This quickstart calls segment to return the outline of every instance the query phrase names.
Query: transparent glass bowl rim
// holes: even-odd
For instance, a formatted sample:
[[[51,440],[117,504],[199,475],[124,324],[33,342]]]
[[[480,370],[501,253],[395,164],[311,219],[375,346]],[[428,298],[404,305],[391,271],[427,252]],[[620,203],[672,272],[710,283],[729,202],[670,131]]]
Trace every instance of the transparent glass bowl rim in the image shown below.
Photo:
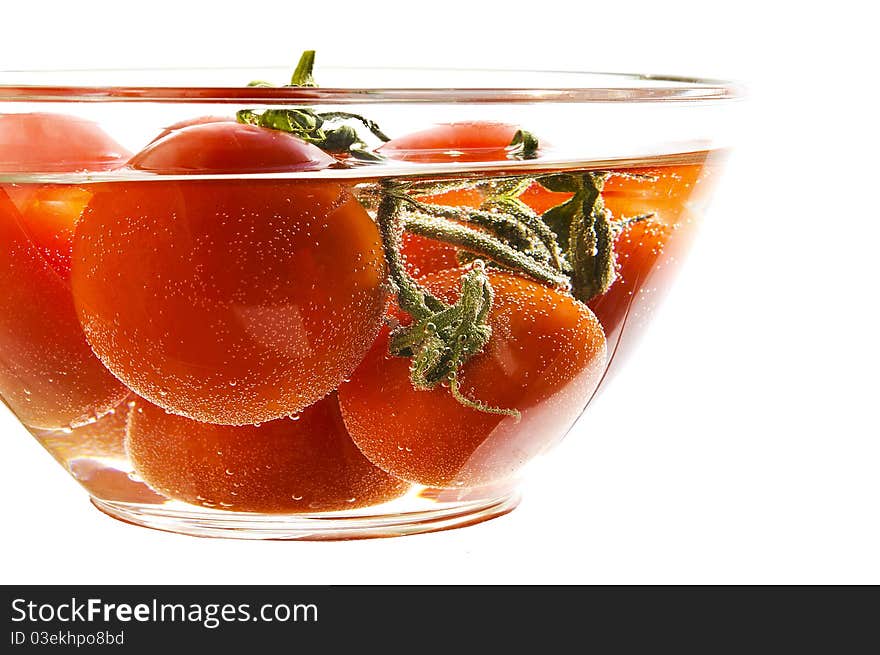
[[[704,78],[644,74],[498,69],[453,69],[390,67],[374,68],[352,67],[321,67],[320,71],[348,72],[359,75],[377,72],[451,76],[465,78],[474,74],[528,77],[540,81],[541,77],[567,80],[571,85],[488,86],[424,87],[420,86],[360,88],[326,87],[259,87],[238,86],[103,85],[76,85],[55,83],[21,84],[21,78],[72,78],[79,75],[116,77],[127,74],[151,78],[187,73],[228,72],[242,73],[242,80],[254,79],[257,71],[278,73],[272,79],[285,80],[290,74],[290,67],[235,68],[202,68],[0,71],[0,102],[134,102],[290,104],[461,103],[489,104],[580,103],[704,102],[738,99],[744,95],[742,87],[736,82]]]

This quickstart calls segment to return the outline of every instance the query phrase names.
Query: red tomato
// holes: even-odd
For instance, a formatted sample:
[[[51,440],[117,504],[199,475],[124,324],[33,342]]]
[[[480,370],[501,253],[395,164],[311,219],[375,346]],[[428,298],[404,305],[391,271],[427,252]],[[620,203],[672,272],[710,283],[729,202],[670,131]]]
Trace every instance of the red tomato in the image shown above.
[[[130,154],[110,137],[95,123],[73,116],[45,113],[30,113],[26,114],[0,114],[0,172],[51,172],[104,171],[116,168],[127,160]]]
[[[674,278],[679,263],[693,238],[695,225],[691,217],[691,208],[706,178],[704,165],[691,165],[629,170],[630,173],[654,175],[657,181],[647,181],[614,176],[608,179],[602,197],[617,220],[653,212],[656,217],[632,225],[619,235],[615,244],[618,267],[618,277],[607,292],[588,303],[604,327],[609,343],[614,350],[614,361],[618,365],[628,357],[638,338]],[[627,338],[619,339],[626,325]]]
[[[75,225],[92,195],[88,188],[70,185],[42,184],[27,184],[5,186],[8,196],[15,205],[19,222],[38,254],[65,280],[69,280],[73,240]]]
[[[226,122],[236,122],[235,118],[231,116],[222,116],[208,115],[199,117],[187,119],[177,122],[164,128],[150,143],[151,144],[178,130],[195,125]]]
[[[86,341],[75,312],[68,282],[51,267],[21,227],[22,218],[4,190],[0,189],[0,281],[0,395],[24,423],[30,427],[57,428],[80,424],[106,413],[128,393],[94,356]]]
[[[565,192],[555,192],[547,190],[543,186],[536,182],[527,188],[520,196],[521,200],[539,214],[542,214],[548,210],[565,202],[571,198],[572,194]]]
[[[74,225],[91,194],[84,186],[37,184],[8,184],[0,186],[0,313],[0,395],[24,423],[34,428],[58,428],[81,424],[107,412],[128,393],[98,361],[87,344],[74,309],[69,286],[70,251]],[[70,172],[78,170],[104,170],[124,164],[129,154],[94,124],[75,117],[49,114],[0,114],[0,172]]]
[[[75,301],[90,344],[106,366],[137,394],[174,413],[207,422],[238,425],[266,421],[295,413],[331,392],[356,366],[378,333],[386,301],[384,260],[377,227],[346,185],[330,181],[300,180],[191,180],[170,182],[154,181],[103,184],[85,211],[75,237],[72,281]],[[176,168],[174,156],[193,154],[224,169],[235,163],[243,170],[255,170],[269,158],[279,163],[283,156],[270,153],[270,144],[279,145],[292,170],[315,161],[314,147],[284,133],[230,123],[218,123],[185,128],[154,144],[135,158],[138,165],[165,171],[152,165],[154,158]],[[237,151],[229,147],[228,131],[240,133],[246,127],[252,149]]]
[[[319,170],[334,164],[336,160],[318,148],[284,132],[233,122],[211,122],[192,125],[179,129],[162,139],[152,143],[132,158],[128,165],[135,169],[164,174],[208,173],[217,174],[285,172]]]
[[[348,382],[341,385],[338,392],[343,416],[353,440],[365,455],[379,467],[400,478],[432,487],[476,486],[506,478],[550,444],[560,439],[585,407],[605,367],[605,339],[600,325],[589,309],[566,294],[511,274],[492,271],[488,272],[496,297],[488,321],[494,333],[485,351],[469,360],[459,373],[463,395],[498,407],[519,409],[523,418],[518,422],[512,417],[485,413],[460,405],[445,387],[426,391],[413,390],[409,375],[410,360],[388,354],[388,331],[384,331]],[[422,279],[428,289],[450,303],[455,300],[462,269],[441,272]]]
[[[231,511],[291,513],[346,510],[378,504],[402,495],[409,486],[372,465],[352,443],[341,417],[336,396],[332,395],[306,408],[299,416],[268,422],[259,426],[223,426],[201,423],[170,414],[146,401],[138,401],[129,421],[127,447],[136,471],[153,489],[170,498],[198,505]]]
[[[509,158],[507,149],[519,128],[513,125],[498,122],[474,121],[442,124],[394,139],[382,145],[378,150],[389,159],[426,163],[504,161]]]

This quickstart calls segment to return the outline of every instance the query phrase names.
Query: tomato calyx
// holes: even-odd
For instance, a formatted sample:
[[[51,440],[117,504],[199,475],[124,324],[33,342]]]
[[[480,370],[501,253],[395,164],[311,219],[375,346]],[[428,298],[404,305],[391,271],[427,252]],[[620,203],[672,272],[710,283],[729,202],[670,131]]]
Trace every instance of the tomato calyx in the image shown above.
[[[238,122],[290,133],[330,153],[338,155],[348,155],[357,160],[365,163],[383,161],[384,157],[370,149],[366,142],[347,121],[356,121],[371,132],[379,141],[387,143],[390,139],[375,122],[361,115],[348,112],[335,111],[318,113],[308,108],[267,109],[260,112],[248,109],[237,111],[236,116]],[[313,74],[315,51],[309,50],[303,53],[287,87],[317,87]],[[263,81],[253,81],[248,86],[275,87],[271,83]]]

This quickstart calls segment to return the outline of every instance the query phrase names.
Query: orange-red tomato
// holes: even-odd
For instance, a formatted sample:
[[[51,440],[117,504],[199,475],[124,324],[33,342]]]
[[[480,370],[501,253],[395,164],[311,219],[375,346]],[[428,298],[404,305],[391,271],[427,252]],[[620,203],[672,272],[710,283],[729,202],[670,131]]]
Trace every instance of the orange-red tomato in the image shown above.
[[[125,396],[128,391],[99,363],[88,346],[75,312],[69,288],[70,251],[74,225],[91,194],[87,188],[73,185],[7,184],[0,186],[0,324],[0,395],[26,425],[37,428],[59,428],[79,425],[107,412]],[[49,114],[0,114],[0,172],[70,172],[80,170],[105,170],[122,165],[129,154],[94,124],[75,117]]]
[[[112,139],[95,123],[78,117],[51,113],[28,113],[24,114],[0,114],[0,172],[26,173],[31,172],[45,172],[104,171],[116,168],[131,156],[126,150]]]
[[[335,159],[318,148],[285,132],[227,121],[194,124],[175,130],[165,137],[150,144],[130,160],[129,165],[134,169],[163,174],[209,173],[216,174],[286,172],[320,170],[335,163]]]
[[[58,428],[81,424],[107,412],[127,394],[127,390],[109,373],[94,355],[86,341],[75,311],[68,282],[49,265],[22,228],[19,212],[6,193],[0,188],[0,293],[0,394],[22,422],[31,427]]]
[[[127,448],[137,474],[158,492],[170,498],[198,505],[233,511],[288,513],[347,510],[378,504],[402,495],[409,486],[374,466],[360,453],[351,440],[340,415],[336,395],[332,394],[307,408],[299,415],[254,426],[223,426],[201,423],[170,414],[147,402],[138,400],[129,418]]]
[[[211,123],[230,122],[236,122],[235,118],[231,116],[206,115],[194,118],[185,119],[172,124],[164,128],[150,143],[151,144],[178,130],[194,125],[198,125]]]
[[[343,415],[353,440],[365,455],[379,467],[405,480],[434,487],[476,486],[506,478],[550,444],[561,438],[584,408],[603,371],[605,362],[605,339],[600,325],[589,309],[566,294],[511,274],[489,271],[489,277],[496,296],[489,319],[493,334],[485,350],[468,361],[459,373],[463,395],[501,408],[514,408],[521,411],[522,419],[480,412],[457,403],[448,389],[439,387],[429,391],[415,391],[409,379],[410,360],[388,354],[388,331],[384,331],[348,382],[341,385],[338,392]],[[440,272],[422,279],[427,288],[449,303],[456,299],[462,269]]]
[[[27,184],[25,185],[7,185],[5,189],[17,212],[17,220],[37,252],[62,278],[69,281],[73,239],[75,225],[92,195],[87,187],[62,184]]]
[[[378,333],[386,301],[384,261],[377,227],[344,183],[308,180],[189,180],[106,184],[97,191],[76,228],[72,277],[75,302],[89,342],[106,366],[137,394],[173,413],[208,422],[237,425],[266,421],[295,413],[331,392],[356,366]],[[315,162],[314,147],[286,134],[229,122],[187,127],[154,144],[135,158],[137,165],[150,167],[155,158],[174,168],[174,152],[186,168],[190,152],[224,170],[233,165],[250,171],[282,156],[271,153],[279,135],[291,169]],[[238,150],[225,132],[240,133],[246,127],[251,148]]]
[[[430,128],[393,139],[380,147],[379,151],[390,159],[423,163],[503,161],[507,159],[509,146],[519,128],[510,124],[486,121],[471,121],[436,125]]]
[[[614,349],[614,359],[617,365],[627,357],[638,340],[638,333],[642,330],[671,283],[680,261],[693,238],[695,225],[689,208],[700,184],[704,184],[706,170],[702,164],[644,169],[633,169],[626,172],[656,176],[655,182],[615,176],[608,179],[602,197],[617,220],[654,212],[653,218],[630,226],[618,236],[615,246],[618,267],[617,278],[608,291],[588,303],[604,327],[609,343]],[[617,343],[625,325],[628,336]]]

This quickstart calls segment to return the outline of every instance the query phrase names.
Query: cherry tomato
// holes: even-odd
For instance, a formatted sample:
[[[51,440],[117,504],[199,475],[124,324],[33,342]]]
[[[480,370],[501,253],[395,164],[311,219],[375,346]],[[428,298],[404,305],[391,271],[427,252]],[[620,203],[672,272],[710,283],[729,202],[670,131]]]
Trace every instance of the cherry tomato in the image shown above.
[[[51,268],[20,226],[19,213],[4,190],[0,189],[0,279],[0,394],[21,421],[30,427],[58,428],[81,424],[107,412],[125,396],[127,391],[104,367],[93,354],[86,341],[75,312],[68,282]]]
[[[167,412],[145,401],[138,401],[129,421],[127,448],[136,471],[153,489],[170,498],[198,505],[234,511],[293,513],[346,510],[378,504],[402,495],[409,486],[372,465],[352,443],[341,417],[335,393],[307,408],[299,415],[254,426],[223,426],[200,423]]]
[[[149,143],[151,144],[178,130],[195,125],[226,122],[236,122],[235,118],[231,116],[225,116],[207,115],[200,117],[185,119],[163,128],[162,131]]]
[[[604,327],[609,343],[614,349],[614,370],[627,358],[656,307],[671,284],[679,264],[693,237],[695,225],[691,217],[698,196],[705,187],[707,172],[702,164],[644,169],[633,169],[626,172],[653,176],[657,179],[652,181],[613,176],[608,179],[603,195],[606,205],[618,220],[650,213],[656,214],[653,218],[631,225],[618,236],[615,245],[619,275],[608,291],[588,303]],[[626,325],[627,338],[619,339]]]
[[[5,187],[8,196],[16,208],[18,221],[38,254],[65,280],[69,280],[73,240],[75,225],[92,195],[86,186],[47,184],[27,184],[25,185],[9,185]]]
[[[509,158],[507,149],[519,128],[514,125],[497,122],[474,121],[443,124],[439,124],[427,129],[396,138],[382,145],[379,150],[382,154],[390,159],[424,163],[504,161]]]
[[[14,172],[18,173],[41,172],[107,171],[116,168],[127,160],[130,154],[110,137],[95,123],[78,117],[47,113],[29,113],[25,114],[0,114],[0,172]]]
[[[266,421],[295,413],[331,392],[356,366],[378,333],[386,301],[385,269],[378,228],[345,185],[325,180],[186,180],[106,184],[95,195],[79,223],[75,237],[72,282],[77,309],[90,344],[107,367],[137,394],[173,413],[208,422],[238,425]],[[199,152],[198,158],[225,169],[234,163],[244,170],[253,170],[267,161],[287,158],[292,169],[315,161],[314,147],[286,134],[229,122],[184,128],[150,147],[135,158],[138,165],[153,168],[154,158],[176,168],[174,157]],[[227,132],[241,133],[245,127],[252,149],[231,148]],[[270,152],[280,142],[284,157]],[[183,158],[180,167],[191,165]]]
[[[97,359],[86,342],[72,303],[69,284],[70,254],[74,225],[91,194],[86,187],[61,184],[6,184],[0,186],[0,312],[0,395],[26,425],[36,428],[59,428],[79,425],[107,412],[128,393]],[[129,154],[94,124],[75,117],[49,114],[0,114],[0,172],[70,172],[78,170],[105,170],[124,164]]]
[[[572,194],[565,192],[555,192],[547,190],[540,184],[536,182],[531,185],[521,194],[519,198],[532,209],[539,214],[542,214],[548,210],[565,202],[571,198]]]
[[[128,165],[135,169],[164,174],[207,173],[217,174],[285,172],[319,170],[334,164],[335,160],[320,149],[284,132],[233,122],[224,121],[195,124],[175,131],[163,138],[150,144],[132,158]]]
[[[417,392],[409,380],[410,359],[391,356],[388,352],[388,330],[384,330],[360,366],[338,392],[343,416],[353,440],[365,455],[379,467],[400,478],[432,487],[476,486],[506,478],[551,443],[560,439],[585,407],[603,372],[605,361],[605,339],[600,325],[589,309],[566,294],[511,274],[492,271],[488,273],[496,297],[488,320],[493,332],[485,351],[471,358],[460,371],[461,391],[466,396],[497,407],[518,409],[522,420],[473,410],[458,403],[446,387]],[[427,288],[448,302],[455,301],[462,269],[436,273],[421,280]]]

